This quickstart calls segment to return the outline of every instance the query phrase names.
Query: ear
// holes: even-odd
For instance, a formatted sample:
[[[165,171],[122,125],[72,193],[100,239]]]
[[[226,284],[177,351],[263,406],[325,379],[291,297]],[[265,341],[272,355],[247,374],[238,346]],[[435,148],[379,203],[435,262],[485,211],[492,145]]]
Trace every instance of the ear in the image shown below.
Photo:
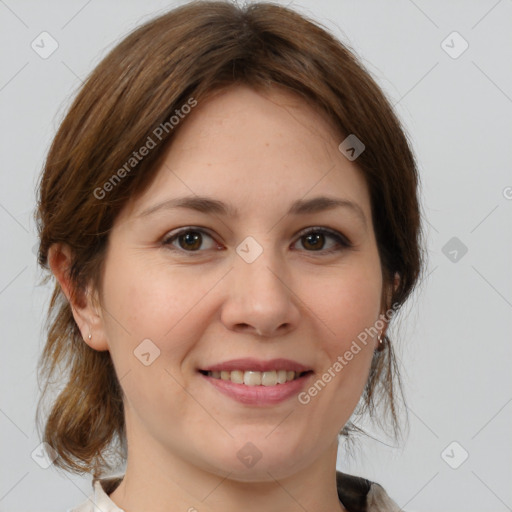
[[[69,273],[72,265],[72,252],[69,246],[65,244],[57,243],[51,246],[49,250],[48,257],[49,266],[60,285],[62,290],[70,304],[75,321],[79,328],[85,342],[92,348],[98,351],[104,351],[109,349],[107,338],[105,332],[101,306],[96,291],[92,289],[92,286],[88,285],[86,290],[75,290],[71,281]]]
[[[397,273],[395,273],[393,287],[388,286],[384,293],[385,301],[379,319],[381,319],[385,324],[381,332],[380,337],[383,338],[386,334],[392,314],[394,313],[394,309],[392,309],[393,304],[391,304],[392,297],[394,291],[396,291],[400,283],[400,275]],[[379,345],[378,341],[376,345]]]

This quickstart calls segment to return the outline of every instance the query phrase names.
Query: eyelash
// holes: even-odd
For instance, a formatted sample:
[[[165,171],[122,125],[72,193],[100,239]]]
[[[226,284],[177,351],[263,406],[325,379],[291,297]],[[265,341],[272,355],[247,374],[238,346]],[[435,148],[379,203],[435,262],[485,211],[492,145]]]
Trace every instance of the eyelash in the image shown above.
[[[311,251],[306,250],[306,252],[317,253],[321,255],[329,255],[352,247],[353,245],[347,238],[336,231],[327,228],[313,227],[299,233],[297,242],[302,238],[311,234],[320,234],[327,235],[335,240],[337,247],[325,250]],[[193,257],[204,251],[200,250],[192,251],[188,251],[184,249],[173,246],[172,243],[182,235],[189,233],[188,232],[205,234],[213,240],[213,237],[203,229],[192,226],[180,229],[180,230],[165,237],[162,242],[163,245],[173,251],[180,252],[188,256]]]

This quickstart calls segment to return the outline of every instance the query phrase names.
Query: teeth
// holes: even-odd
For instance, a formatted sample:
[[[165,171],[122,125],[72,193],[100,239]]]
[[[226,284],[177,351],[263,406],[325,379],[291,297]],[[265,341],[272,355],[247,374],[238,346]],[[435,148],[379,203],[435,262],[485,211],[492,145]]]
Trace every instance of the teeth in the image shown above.
[[[236,370],[234,371],[220,371],[207,372],[207,375],[217,379],[228,380],[238,384],[244,384],[248,386],[273,386],[277,384],[282,384],[294,380],[301,374],[294,371],[276,370],[262,372],[256,371],[244,371]]]

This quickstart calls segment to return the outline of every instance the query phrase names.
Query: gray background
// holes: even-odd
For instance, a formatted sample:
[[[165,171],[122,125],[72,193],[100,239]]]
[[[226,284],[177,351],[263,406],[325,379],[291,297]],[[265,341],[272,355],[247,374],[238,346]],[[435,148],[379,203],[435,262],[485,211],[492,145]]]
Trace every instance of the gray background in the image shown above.
[[[398,319],[400,352],[410,416],[410,432],[407,442],[398,448],[374,427],[372,439],[363,439],[355,457],[346,458],[341,448],[337,468],[378,481],[406,511],[512,511],[511,464],[512,388],[511,384],[512,242],[512,67],[512,0],[452,1],[398,0],[394,1],[304,0],[290,4],[319,20],[353,48],[389,96],[406,127],[418,157],[423,182],[422,199],[428,238],[428,276]],[[54,133],[81,81],[113,45],[137,25],[177,3],[153,0],[116,2],[95,0],[30,1],[0,0],[0,53],[1,163],[0,219],[2,246],[0,297],[2,336],[0,424],[0,511],[59,511],[82,502],[90,491],[90,478],[65,476],[35,464],[30,455],[40,442],[35,429],[34,413],[38,392],[34,368],[42,345],[42,325],[50,288],[35,286],[40,277],[34,254],[35,228],[32,217],[36,179]],[[43,30],[49,32],[60,46],[45,60],[30,47]],[[457,36],[448,36],[456,30],[470,46],[459,56],[465,42]],[[457,469],[465,451],[470,455]],[[462,243],[468,252],[461,256]]]

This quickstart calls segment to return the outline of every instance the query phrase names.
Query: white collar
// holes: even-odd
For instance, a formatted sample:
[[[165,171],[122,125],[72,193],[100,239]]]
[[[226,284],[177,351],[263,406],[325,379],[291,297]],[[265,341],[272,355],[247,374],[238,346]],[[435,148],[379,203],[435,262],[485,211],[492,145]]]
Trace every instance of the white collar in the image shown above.
[[[99,479],[93,480],[94,495],[95,499],[95,504],[98,510],[94,509],[94,512],[124,512],[124,510],[119,507],[112,501],[107,493],[103,487],[103,483],[108,483],[112,480],[114,480],[114,478],[110,479]]]
[[[118,480],[120,477],[111,477],[113,478],[99,479],[93,479],[93,492],[89,498],[78,507],[69,512],[124,512],[124,510],[119,507],[111,500],[104,487],[111,484],[113,480]]]

